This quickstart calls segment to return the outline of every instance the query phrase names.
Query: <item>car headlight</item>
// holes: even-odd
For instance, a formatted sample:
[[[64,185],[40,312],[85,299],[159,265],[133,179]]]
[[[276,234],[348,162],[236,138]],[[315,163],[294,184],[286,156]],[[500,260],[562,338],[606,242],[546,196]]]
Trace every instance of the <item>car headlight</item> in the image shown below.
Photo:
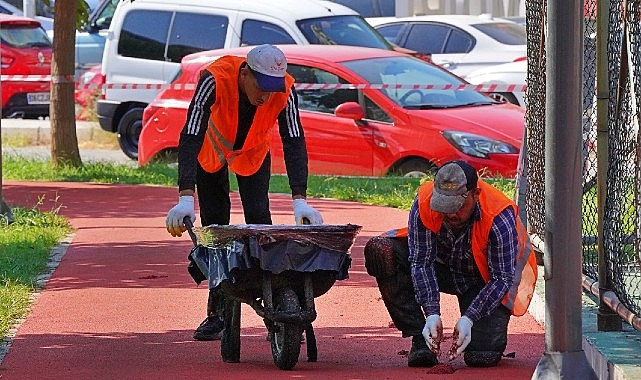
[[[481,158],[488,158],[488,154],[511,154],[519,152],[518,148],[504,142],[483,136],[457,131],[444,131],[442,134],[446,140],[456,147],[460,151],[468,155]]]

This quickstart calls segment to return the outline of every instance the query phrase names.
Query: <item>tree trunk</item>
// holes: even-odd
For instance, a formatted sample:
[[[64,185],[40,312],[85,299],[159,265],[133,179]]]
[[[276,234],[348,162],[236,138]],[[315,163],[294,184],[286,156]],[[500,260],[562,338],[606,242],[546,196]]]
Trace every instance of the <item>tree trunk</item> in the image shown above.
[[[52,66],[51,73],[52,77],[50,115],[51,133],[51,158],[53,167],[68,165],[77,167],[82,165],[78,145],[75,120],[74,84],[75,60],[75,41],[76,17],[79,0],[67,0],[65,1],[57,1],[54,10],[54,32]]]

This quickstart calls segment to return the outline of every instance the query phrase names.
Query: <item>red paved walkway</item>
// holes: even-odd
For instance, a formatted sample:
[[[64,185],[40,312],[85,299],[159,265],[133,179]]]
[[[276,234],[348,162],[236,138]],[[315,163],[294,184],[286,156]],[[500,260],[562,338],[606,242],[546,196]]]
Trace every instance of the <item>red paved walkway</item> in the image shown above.
[[[352,250],[353,263],[348,280],[337,282],[328,293],[316,299],[318,317],[314,324],[318,342],[318,362],[306,363],[303,348],[300,361],[292,371],[279,371],[273,363],[262,320],[249,307],[243,306],[241,340],[241,363],[222,363],[219,342],[195,342],[190,336],[204,316],[207,293],[205,286],[196,287],[186,271],[186,257],[191,247],[190,237],[172,238],[164,228],[165,214],[177,199],[175,188],[74,183],[41,183],[4,181],[3,196],[10,205],[34,206],[40,196],[45,196],[44,211],[61,206],[60,213],[69,218],[77,232],[62,261],[36,300],[28,317],[20,327],[9,351],[0,364],[0,379],[109,379],[248,378],[277,379],[289,377],[302,378],[398,379],[446,377],[460,379],[530,379],[544,350],[544,330],[529,315],[511,320],[507,352],[516,352],[516,358],[503,360],[498,367],[490,369],[467,368],[460,358],[454,361],[455,375],[427,375],[425,368],[408,368],[402,351],[409,349],[410,340],[402,338],[396,329],[388,327],[390,320],[372,277],[365,272],[362,249],[367,239],[389,228],[403,225],[406,221],[406,211],[333,200],[310,200],[311,204],[320,210],[327,224],[358,224],[364,226]],[[272,195],[274,223],[291,223],[291,199],[284,195]],[[458,312],[454,298],[445,298],[443,305],[446,334],[450,334]],[[232,223],[242,223],[242,216],[237,210],[232,217]],[[238,198],[234,198],[234,208],[240,211]]]

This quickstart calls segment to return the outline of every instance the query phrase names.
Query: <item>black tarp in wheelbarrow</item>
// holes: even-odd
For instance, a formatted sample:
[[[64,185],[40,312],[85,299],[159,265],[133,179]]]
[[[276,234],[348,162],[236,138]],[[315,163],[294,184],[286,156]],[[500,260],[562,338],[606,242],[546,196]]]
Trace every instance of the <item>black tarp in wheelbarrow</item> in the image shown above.
[[[192,263],[190,272],[196,281],[207,279],[210,289],[220,287],[226,298],[224,318],[225,325],[221,345],[221,352],[224,362],[236,362],[240,361],[240,302],[247,303],[263,318],[268,329],[275,364],[282,369],[292,369],[298,361],[301,334],[304,329],[307,340],[307,355],[309,361],[317,361],[317,349],[312,324],[316,317],[314,298],[326,293],[336,281],[346,279],[351,262],[349,250],[361,226],[349,225],[252,225],[223,226],[215,225],[189,230],[196,247],[189,253]],[[197,272],[202,272],[202,276],[198,279]]]

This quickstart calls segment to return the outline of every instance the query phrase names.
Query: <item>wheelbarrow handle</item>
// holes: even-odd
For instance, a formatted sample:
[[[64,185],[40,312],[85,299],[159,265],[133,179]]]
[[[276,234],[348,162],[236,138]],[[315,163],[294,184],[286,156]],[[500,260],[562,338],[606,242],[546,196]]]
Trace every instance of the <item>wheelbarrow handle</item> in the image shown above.
[[[193,224],[190,217],[189,216],[185,216],[183,220],[183,222],[187,229],[188,234],[189,234],[194,246],[197,246],[198,244],[197,238],[193,230]]]

